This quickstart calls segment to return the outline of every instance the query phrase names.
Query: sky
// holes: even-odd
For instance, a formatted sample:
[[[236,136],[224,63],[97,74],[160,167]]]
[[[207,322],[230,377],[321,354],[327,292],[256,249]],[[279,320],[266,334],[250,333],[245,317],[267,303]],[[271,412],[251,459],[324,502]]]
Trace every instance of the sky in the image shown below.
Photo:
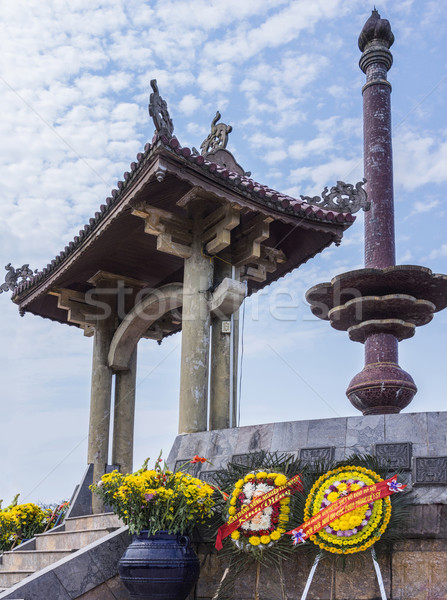
[[[225,123],[232,125],[228,148],[255,180],[293,196],[317,194],[340,179],[354,184],[363,177],[361,89],[365,78],[359,67],[358,36],[374,5],[364,0],[125,0],[47,0],[2,0],[0,51],[0,266],[29,264],[32,269],[42,268],[59,253],[98,209],[155,129],[147,111],[151,79],[156,78],[181,145],[200,148],[218,108]],[[28,314],[21,318],[8,293],[0,295],[0,372],[2,381],[0,435],[1,478],[0,495],[6,504],[19,492],[21,501],[56,502],[69,498],[86,468],[92,341],[82,331]],[[240,425],[358,415],[344,394],[349,381],[363,366],[363,347],[312,316],[303,296],[308,288],[345,271],[363,267],[363,219],[360,213],[338,248],[333,247],[244,302],[240,378]],[[422,264],[437,273],[447,273],[447,51],[445,45],[447,22],[443,3],[436,0],[380,0],[376,5],[382,17],[390,20],[396,40],[392,50],[395,62],[388,75],[392,85],[397,264]],[[181,334],[157,344],[146,339],[139,343],[134,464],[136,469],[147,456],[167,455],[177,433]],[[447,312],[440,313],[412,339],[400,343],[400,365],[412,375],[420,391],[404,412],[445,410]]]

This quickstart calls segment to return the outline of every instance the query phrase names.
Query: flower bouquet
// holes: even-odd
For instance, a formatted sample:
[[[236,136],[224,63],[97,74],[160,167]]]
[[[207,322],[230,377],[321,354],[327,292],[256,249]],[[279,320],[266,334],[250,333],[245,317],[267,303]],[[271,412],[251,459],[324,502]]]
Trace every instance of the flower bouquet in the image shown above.
[[[24,540],[32,538],[37,534],[42,533],[52,526],[51,521],[52,512],[51,509],[39,506],[33,503],[18,504],[18,494],[9,506],[2,510],[0,501],[0,551],[9,551]]]
[[[215,502],[213,498],[215,490],[205,482],[182,471],[174,472],[168,469],[166,463],[161,468],[161,459],[158,458],[153,469],[147,469],[148,459],[141,469],[132,474],[122,474],[116,470],[103,476],[98,484],[91,486],[92,491],[100,497],[104,503],[109,506],[129,528],[129,532],[134,534],[146,529],[151,536],[160,531],[165,531],[171,534],[185,534],[191,532],[195,525],[204,523],[213,513]]]
[[[231,540],[238,549],[250,552],[256,548],[262,550],[267,547],[271,547],[281,536],[286,530],[289,519],[290,507],[290,497],[286,496],[278,502],[266,507],[251,518],[242,522],[241,526],[231,533]],[[228,516],[230,518],[237,514],[245,507],[249,507],[255,499],[287,483],[287,476],[276,472],[266,472],[261,470],[248,473],[244,478],[237,481],[229,499]]]
[[[188,536],[194,527],[207,521],[214,513],[215,504],[213,487],[183,471],[171,472],[165,462],[162,468],[160,456],[152,469],[147,469],[147,459],[142,468],[134,473],[125,475],[115,471],[102,477],[99,483],[90,487],[121,519],[128,527],[133,536],[131,543],[119,562],[119,574],[131,597],[144,599],[156,597],[186,599],[199,576],[200,562],[192,547]],[[191,462],[205,462],[201,457],[196,456]]]
[[[359,554],[370,548],[375,557],[375,550],[387,549],[389,544],[402,538],[401,531],[407,517],[409,498],[405,485],[397,481],[398,474],[393,474],[387,465],[382,464],[372,455],[353,455],[342,462],[334,465],[330,468],[316,469],[314,476],[307,479],[304,492],[305,503],[303,512],[298,522],[302,523],[289,532],[295,545],[312,547],[317,555],[341,555],[343,565],[345,556]],[[304,542],[311,541],[310,545]]]
[[[325,527],[311,535],[310,539],[322,549],[335,554],[349,554],[364,551],[378,541],[385,531],[390,520],[391,514],[391,501],[389,496],[374,501],[372,497],[369,502],[354,508],[329,522]],[[318,479],[307,498],[304,516],[306,520],[317,514],[322,510],[329,507],[340,498],[349,498],[354,493],[383,480],[379,475],[372,470],[357,466],[339,467],[328,472]]]

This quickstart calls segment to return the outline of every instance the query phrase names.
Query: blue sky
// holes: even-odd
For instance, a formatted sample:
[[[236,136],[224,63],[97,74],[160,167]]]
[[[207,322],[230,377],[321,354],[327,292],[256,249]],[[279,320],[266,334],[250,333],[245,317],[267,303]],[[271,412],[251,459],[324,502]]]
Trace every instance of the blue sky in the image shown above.
[[[0,45],[0,167],[2,186],[0,209],[0,265],[30,263],[32,268],[42,268],[69,242],[104,200],[154,131],[147,110],[151,79],[156,78],[182,145],[200,147],[217,109],[233,128],[228,146],[240,164],[258,181],[293,196],[318,194],[339,179],[354,183],[362,178],[362,85],[357,38],[374,5],[363,0],[225,0],[102,1],[90,0],[59,1],[7,0],[2,5],[3,30]],[[83,337],[82,331],[28,315],[22,319],[5,293],[0,298],[2,413],[0,437],[2,480],[0,495],[6,501],[20,491],[22,499],[49,502],[69,498],[86,465],[92,339]],[[306,289],[341,272],[363,267],[363,224],[361,214],[342,242],[246,302],[242,367],[240,424],[357,415],[344,394],[349,381],[363,367],[363,347],[312,317],[303,297]],[[447,272],[446,204],[447,160],[447,53],[445,46],[447,20],[438,2],[427,0],[385,0],[376,5],[383,18],[389,18],[396,38],[390,75],[392,94],[397,256],[397,264],[422,264],[439,273]],[[158,345],[145,339],[140,343],[137,386],[135,466],[162,448],[167,455],[177,432],[180,341],[179,334]],[[414,376],[419,392],[406,411],[444,410],[447,377],[444,365],[447,314],[440,313],[412,339],[400,344],[400,365]]]

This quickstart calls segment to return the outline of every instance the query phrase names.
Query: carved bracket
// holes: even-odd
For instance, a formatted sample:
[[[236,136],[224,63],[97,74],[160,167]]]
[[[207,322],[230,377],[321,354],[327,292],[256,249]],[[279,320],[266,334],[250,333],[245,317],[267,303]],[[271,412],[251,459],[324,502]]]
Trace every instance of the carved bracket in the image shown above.
[[[84,328],[85,335],[87,335],[87,328],[90,336],[92,333],[94,324],[97,315],[103,313],[102,308],[98,313],[98,307],[92,304],[87,303],[85,297],[84,293],[73,290],[61,288],[55,288],[49,292],[49,295],[57,296],[57,308],[68,311],[67,321],[80,325]]]
[[[231,231],[240,224],[240,215],[241,207],[225,204],[206,217],[203,221],[203,227],[202,242],[205,246],[205,249],[208,254],[216,254],[231,244]]]
[[[342,181],[337,181],[336,185],[331,187],[329,194],[327,186],[324,188],[321,197],[317,196],[312,197],[300,195],[301,199],[308,204],[315,205],[322,208],[339,212],[345,212],[354,213],[361,209],[365,211],[370,210],[370,203],[367,199],[367,194],[363,187],[366,182],[365,178],[360,182],[356,183],[355,187],[351,184],[347,184]]]
[[[241,228],[241,233],[239,236],[239,241],[235,246],[233,250],[233,258],[232,262],[235,267],[239,267],[252,262],[257,262],[261,257],[261,242],[267,239],[270,235],[269,230],[270,223],[274,220],[272,217],[267,217],[264,215],[257,215]]]
[[[229,316],[239,309],[246,295],[246,287],[244,283],[230,278],[225,278],[214,291],[210,300],[209,303],[210,312],[218,317],[227,317]]]
[[[279,264],[286,262],[286,257],[283,251],[273,248],[261,245],[261,257],[257,260],[255,265],[247,265],[243,268],[242,277],[244,279],[250,279],[259,282],[264,282],[267,277],[267,273],[271,273],[275,272]]]
[[[192,222],[188,219],[182,219],[167,211],[143,204],[135,207],[132,214],[145,220],[145,233],[152,235],[157,236],[157,250],[184,258],[189,258],[192,254],[191,246],[192,240]]]

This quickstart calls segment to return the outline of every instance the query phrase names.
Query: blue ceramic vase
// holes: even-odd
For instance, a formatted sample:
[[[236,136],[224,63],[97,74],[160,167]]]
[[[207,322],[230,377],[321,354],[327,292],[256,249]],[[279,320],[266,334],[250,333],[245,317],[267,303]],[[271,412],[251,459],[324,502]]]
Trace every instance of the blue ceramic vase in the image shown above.
[[[134,535],[133,540],[119,562],[119,572],[121,580],[129,592],[129,599],[134,600],[185,600],[199,577],[200,569],[199,559],[191,546],[188,536],[172,534],[162,531],[148,537],[148,531],[143,531],[138,535]]]

